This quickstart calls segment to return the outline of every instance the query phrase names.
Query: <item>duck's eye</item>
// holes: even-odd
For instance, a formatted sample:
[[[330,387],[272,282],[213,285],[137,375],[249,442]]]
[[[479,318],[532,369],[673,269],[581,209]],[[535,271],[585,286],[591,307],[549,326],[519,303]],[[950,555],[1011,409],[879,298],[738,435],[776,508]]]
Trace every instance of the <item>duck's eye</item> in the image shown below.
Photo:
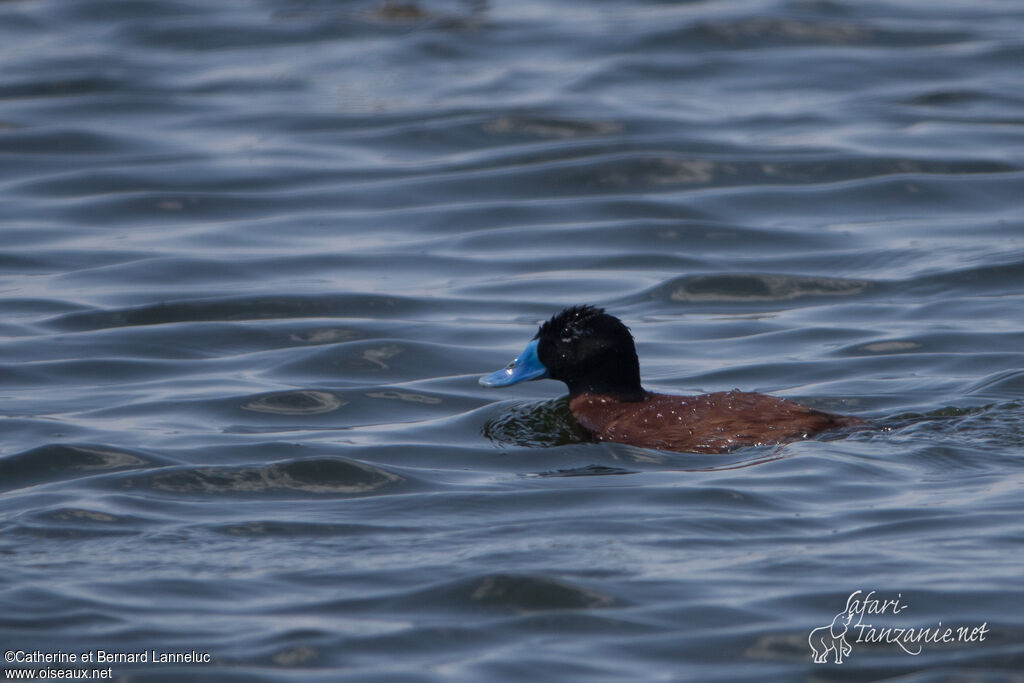
[[[561,335],[561,341],[564,343],[570,343],[577,335],[570,329],[567,328],[562,330]]]

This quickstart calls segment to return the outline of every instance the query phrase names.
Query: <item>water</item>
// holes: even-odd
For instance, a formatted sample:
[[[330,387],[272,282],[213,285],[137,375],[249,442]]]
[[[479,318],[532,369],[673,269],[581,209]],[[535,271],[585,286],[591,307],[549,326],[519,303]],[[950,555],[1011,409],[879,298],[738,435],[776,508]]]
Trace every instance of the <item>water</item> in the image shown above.
[[[1006,680],[1024,670],[1022,471],[1024,416],[1023,8],[1011,2],[427,2],[415,5],[317,0],[18,1],[0,3],[0,426],[0,642],[10,651],[209,653],[209,663],[93,663],[121,681],[383,680]],[[487,391],[475,380],[518,354],[539,322],[569,303],[598,303],[624,319],[637,337],[646,387],[670,393],[754,389],[877,420],[885,429],[718,456],[667,453],[584,441],[552,381]],[[808,639],[860,590],[905,606],[850,625],[845,662],[814,664]],[[869,624],[922,629],[987,625],[984,640],[924,645],[915,657],[891,642],[855,642]],[[43,671],[40,662],[5,667]]]

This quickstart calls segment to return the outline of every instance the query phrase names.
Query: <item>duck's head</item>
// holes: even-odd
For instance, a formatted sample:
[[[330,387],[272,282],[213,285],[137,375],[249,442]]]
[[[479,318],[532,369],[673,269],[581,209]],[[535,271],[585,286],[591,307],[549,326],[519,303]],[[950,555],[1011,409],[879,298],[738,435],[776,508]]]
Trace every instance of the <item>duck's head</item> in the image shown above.
[[[609,395],[625,401],[642,400],[644,393],[640,383],[639,366],[633,338],[626,326],[618,319],[593,306],[584,305],[567,308],[541,325],[536,335],[523,352],[505,368],[479,379],[481,385],[491,387],[502,387],[529,380],[549,378],[564,382],[569,388],[570,396],[585,394]]]

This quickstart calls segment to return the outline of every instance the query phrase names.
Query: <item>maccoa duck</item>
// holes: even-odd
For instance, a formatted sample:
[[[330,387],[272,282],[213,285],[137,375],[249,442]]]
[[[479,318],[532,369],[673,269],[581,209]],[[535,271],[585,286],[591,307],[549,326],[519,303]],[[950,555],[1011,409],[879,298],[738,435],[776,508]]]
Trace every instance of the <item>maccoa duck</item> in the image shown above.
[[[638,360],[631,332],[620,320],[598,308],[586,305],[569,307],[542,324],[524,351],[505,368],[480,378],[480,385],[497,388],[528,380],[550,378],[565,382],[569,391],[569,407],[577,422],[597,440],[682,452],[720,453],[746,446],[772,444],[804,439],[827,430],[865,425],[864,419],[819,411],[775,396],[735,390],[694,396],[680,396],[648,392],[641,386]]]

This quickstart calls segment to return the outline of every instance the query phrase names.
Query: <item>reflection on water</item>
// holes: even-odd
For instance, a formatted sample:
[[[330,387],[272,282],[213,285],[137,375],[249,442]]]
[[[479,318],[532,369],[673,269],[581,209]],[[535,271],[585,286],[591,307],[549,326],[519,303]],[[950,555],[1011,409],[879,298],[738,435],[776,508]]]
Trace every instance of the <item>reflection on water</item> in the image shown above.
[[[334,458],[311,460],[296,460],[256,467],[208,467],[184,469],[162,470],[120,480],[121,486],[128,488],[144,486],[163,492],[218,494],[244,493],[303,492],[314,494],[356,494],[367,493],[402,481],[402,477],[382,469],[362,463]]]
[[[690,302],[757,301],[778,301],[800,297],[817,296],[857,296],[872,285],[870,281],[815,277],[786,277],[774,275],[720,275],[687,277],[678,286],[674,283],[668,283],[664,286],[673,288],[669,296],[672,300]]]
[[[547,447],[592,441],[587,432],[578,425],[569,410],[567,397],[543,402],[515,403],[503,406],[502,415],[486,421],[482,429],[483,435],[498,445],[513,445],[527,447]]]
[[[286,392],[267,395],[251,401],[241,406],[247,410],[259,412],[285,414],[313,414],[333,411],[347,403],[347,402],[328,392],[305,390],[301,391]]]

